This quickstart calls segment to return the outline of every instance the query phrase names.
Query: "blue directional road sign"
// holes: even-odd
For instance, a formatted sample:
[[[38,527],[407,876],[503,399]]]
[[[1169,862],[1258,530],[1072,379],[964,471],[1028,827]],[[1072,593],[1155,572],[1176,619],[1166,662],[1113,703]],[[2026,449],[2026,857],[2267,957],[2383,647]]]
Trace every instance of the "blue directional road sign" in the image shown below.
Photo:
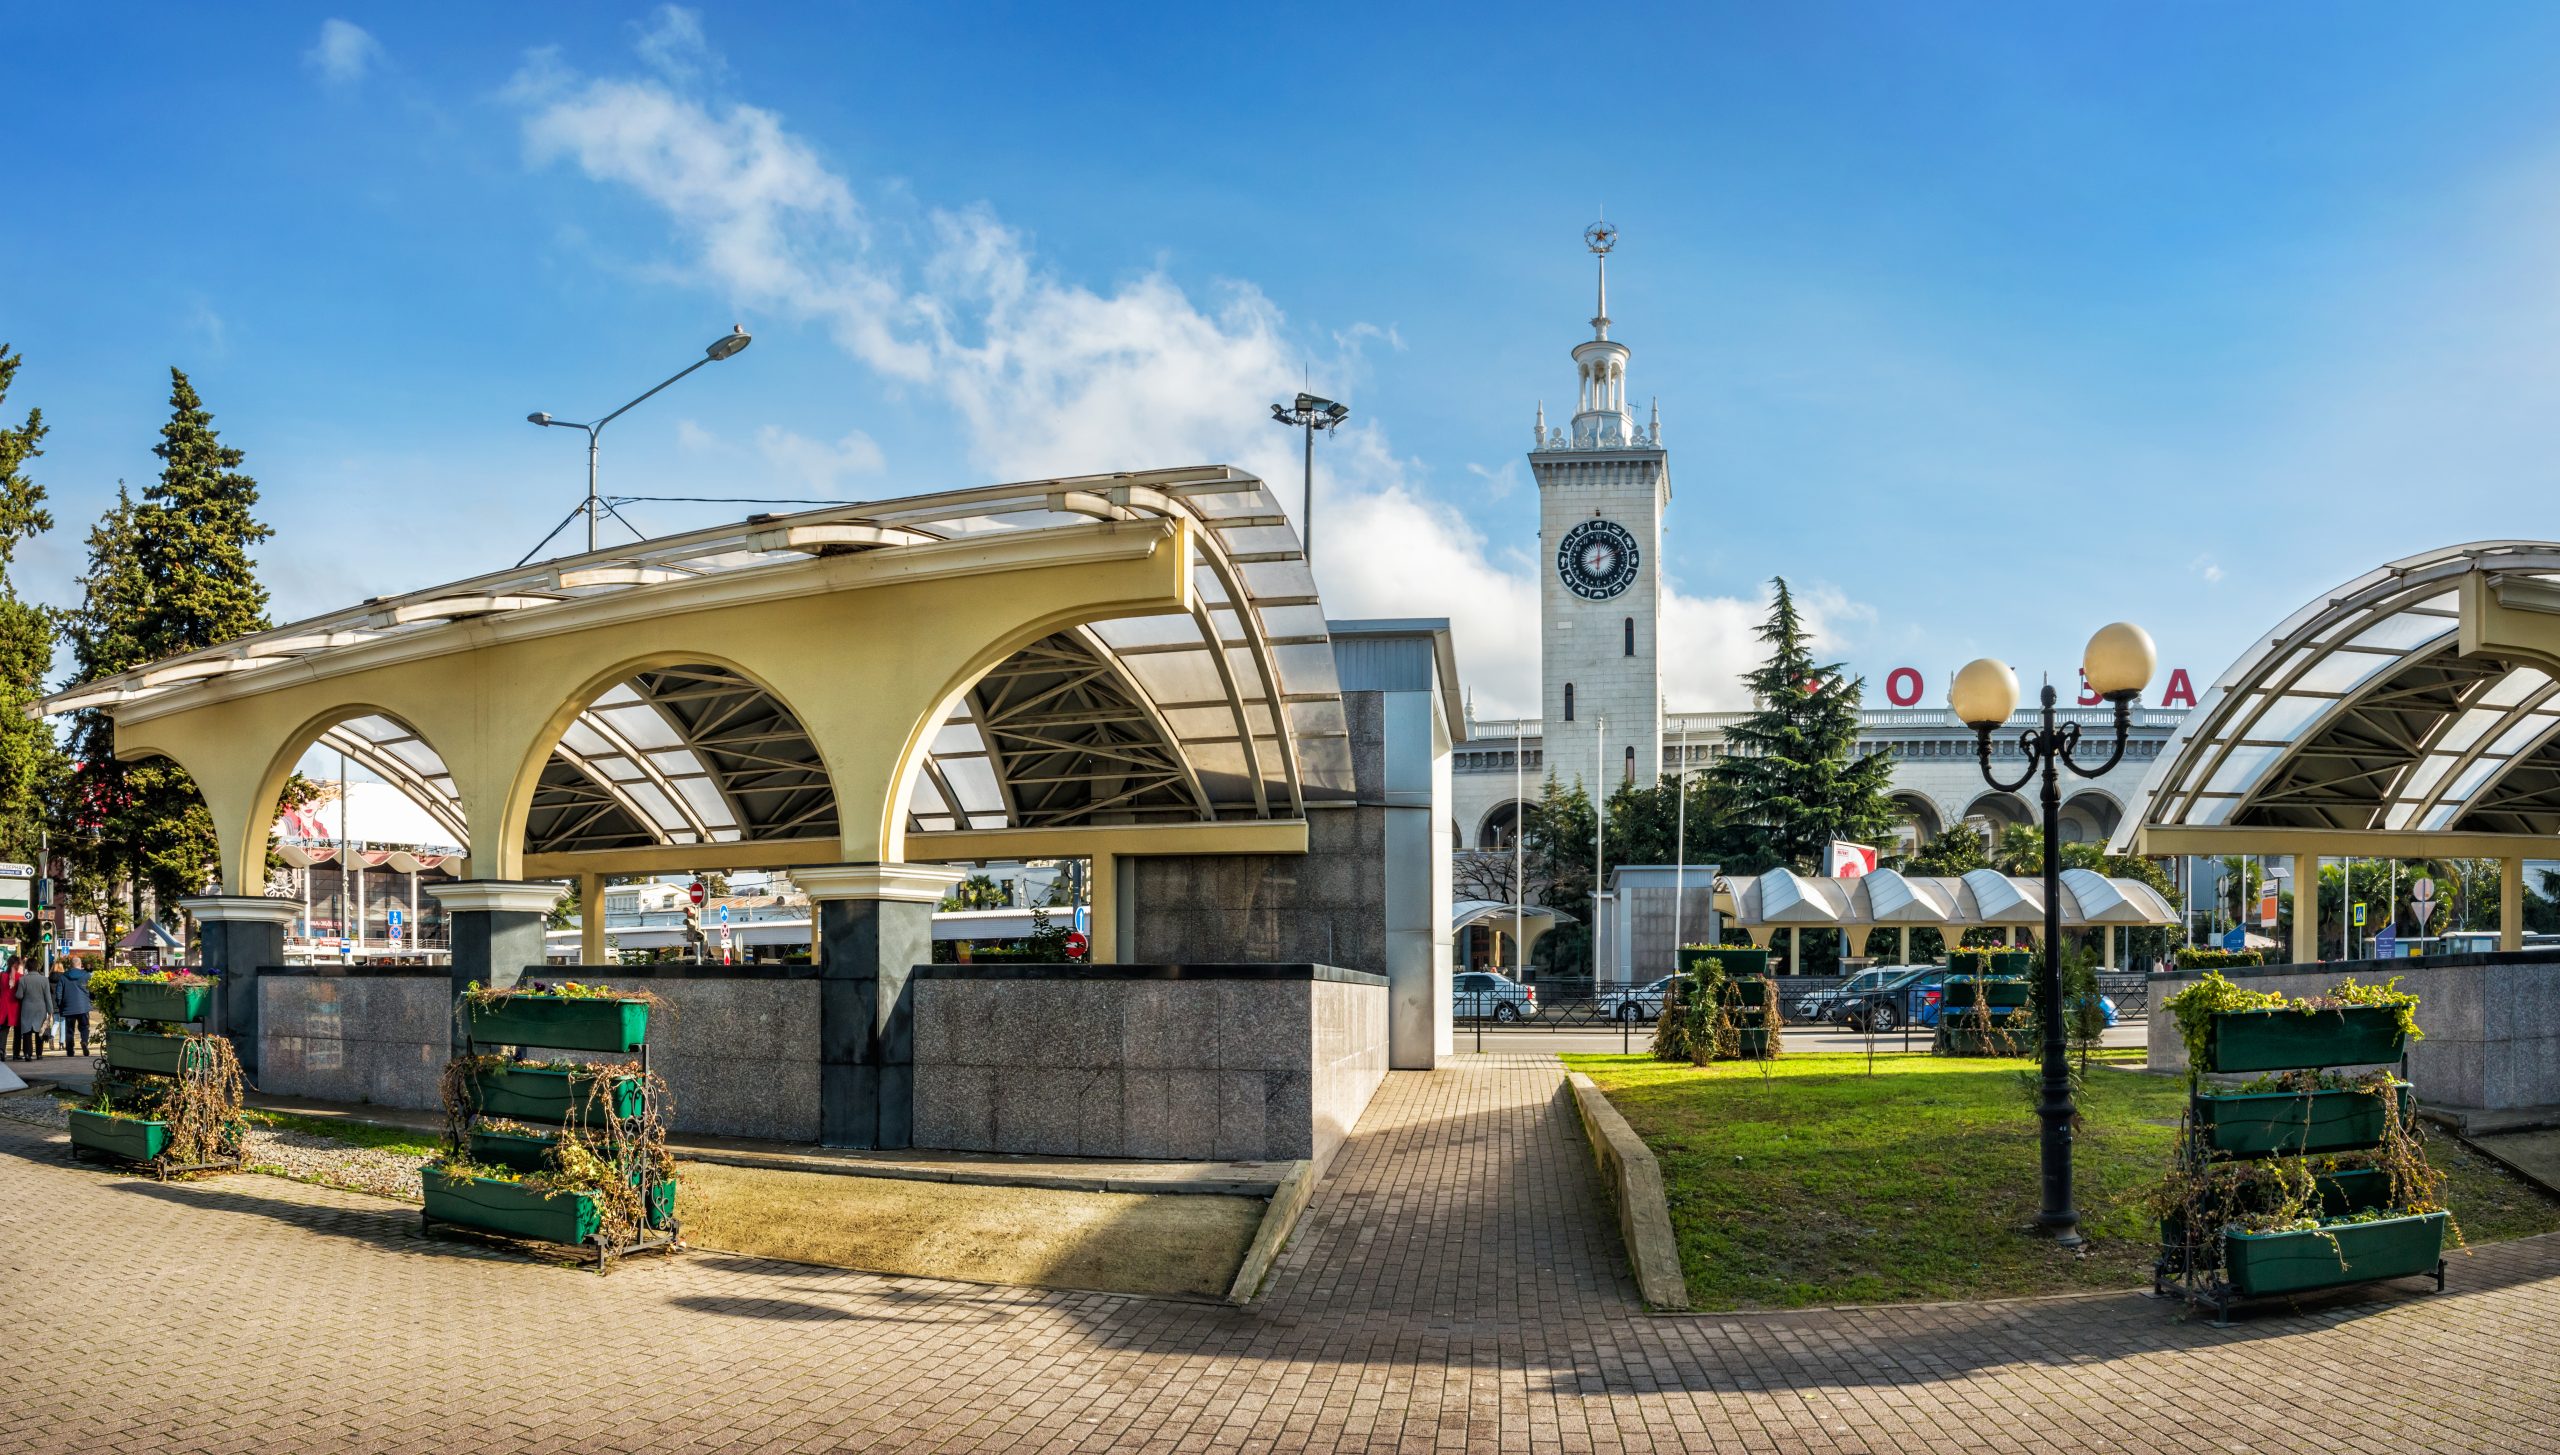
[[[2222,946],[2226,951],[2237,952],[2244,950],[2246,946],[2246,933],[2243,927],[2235,925],[2222,938]]]

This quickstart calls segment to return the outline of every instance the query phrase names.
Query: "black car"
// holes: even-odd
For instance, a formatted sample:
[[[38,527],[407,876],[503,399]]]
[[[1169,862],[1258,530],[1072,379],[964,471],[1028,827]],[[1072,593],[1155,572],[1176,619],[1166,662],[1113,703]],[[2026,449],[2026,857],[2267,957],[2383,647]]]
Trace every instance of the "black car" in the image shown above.
[[[1922,966],[1909,969],[1874,990],[1838,1001],[1831,1009],[1832,1022],[1852,1030],[1890,1033],[1912,1023],[1926,1023],[1925,1010],[1934,1005],[1947,972],[1944,966]]]

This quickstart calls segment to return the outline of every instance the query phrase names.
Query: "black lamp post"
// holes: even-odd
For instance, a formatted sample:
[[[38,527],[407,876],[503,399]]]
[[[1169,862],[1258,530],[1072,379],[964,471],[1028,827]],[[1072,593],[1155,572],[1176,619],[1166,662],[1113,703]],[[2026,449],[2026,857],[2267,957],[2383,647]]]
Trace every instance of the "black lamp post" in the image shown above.
[[[1302,551],[1308,562],[1312,562],[1312,444],[1314,432],[1337,430],[1350,412],[1346,405],[1301,392],[1296,395],[1293,406],[1271,405],[1272,416],[1278,423],[1303,429],[1305,445],[1301,523]]]
[[[2083,676],[2089,687],[2113,705],[2113,743],[2103,763],[2085,767],[2072,756],[2082,737],[2079,724],[2056,722],[2057,693],[2049,683],[2041,689],[2041,723],[2021,732],[2018,739],[2025,767],[2013,781],[2003,782],[1992,768],[1992,737],[2018,707],[2019,689],[2014,671],[1994,659],[1977,659],[1960,670],[1950,687],[1949,702],[1958,717],[1976,732],[1980,768],[1987,783],[2004,792],[2015,792],[2041,774],[2044,917],[2039,993],[2041,1164],[2042,1202],[2037,1224],[2065,1248],[2081,1244],[2072,1186],[2072,1102],[2063,1018],[2060,955],[2059,811],[2061,769],[2089,779],[2104,775],[2119,763],[2129,738],[2131,707],[2156,669],[2156,652],[2146,632],[2126,622],[2101,628],[2084,652]]]

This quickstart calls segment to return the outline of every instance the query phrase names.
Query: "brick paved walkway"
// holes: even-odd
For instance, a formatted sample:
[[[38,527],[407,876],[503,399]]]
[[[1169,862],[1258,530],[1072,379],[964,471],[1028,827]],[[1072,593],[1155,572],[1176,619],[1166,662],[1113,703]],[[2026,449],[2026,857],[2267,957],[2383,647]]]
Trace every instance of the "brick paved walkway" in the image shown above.
[[[170,1187],[64,1164],[59,1139],[0,1120],[0,1328],[18,1368],[0,1379],[0,1450],[341,1451],[838,1449],[1131,1450],[2319,1451],[2323,1455],[2560,1450],[2560,1236],[2503,1245],[2456,1264],[2447,1296],[2391,1292],[2217,1330],[2141,1296],[1775,1315],[1651,1318],[1638,1313],[1552,1058],[1522,1054],[1390,1078],[1253,1310],[918,1282],[706,1254],[596,1277],[417,1238],[411,1209],[257,1176]]]

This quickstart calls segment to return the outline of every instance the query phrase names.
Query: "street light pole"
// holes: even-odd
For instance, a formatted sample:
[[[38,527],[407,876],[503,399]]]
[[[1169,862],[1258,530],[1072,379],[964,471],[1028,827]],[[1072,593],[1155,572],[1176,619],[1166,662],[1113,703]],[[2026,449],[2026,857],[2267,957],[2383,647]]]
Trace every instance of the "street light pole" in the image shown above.
[[[602,427],[706,364],[726,360],[743,351],[753,339],[742,327],[734,324],[730,334],[719,337],[704,349],[705,356],[609,414],[593,422],[583,424],[557,419],[546,412],[529,413],[527,421],[541,427],[577,428],[588,436],[588,479],[586,499],[573,515],[584,513],[587,523],[587,550],[591,553],[598,547],[597,532],[603,507],[599,495],[599,438]]]
[[[1340,426],[1351,411],[1343,404],[1301,392],[1290,406],[1271,405],[1272,416],[1276,422],[1302,429],[1304,436],[1301,527],[1302,548],[1307,560],[1312,563],[1312,455],[1313,434],[1319,430],[1330,431]]]
[[[2060,961],[2059,788],[2061,769],[2092,780],[2115,768],[2129,741],[2131,707],[2155,670],[2157,654],[2147,634],[2131,624],[2116,623],[2094,635],[2084,656],[2083,676],[2090,687],[2113,705],[2112,744],[2103,763],[2085,767],[2073,756],[2082,736],[2078,723],[2057,723],[2055,690],[2048,682],[2040,689],[2041,719],[2017,738],[2027,767],[2014,780],[2003,782],[1992,767],[1992,737],[2016,709],[2019,693],[2015,673],[1997,660],[1979,659],[1959,671],[1950,689],[1950,703],[1959,718],[1976,732],[1979,769],[1985,781],[1999,791],[2014,792],[2041,777],[2043,917],[2038,1024],[2041,1058],[2039,1100],[2042,1201],[2037,1224],[2065,1248],[2082,1244],[2073,1194],[2072,1127],[2075,1111],[2069,1080]]]

